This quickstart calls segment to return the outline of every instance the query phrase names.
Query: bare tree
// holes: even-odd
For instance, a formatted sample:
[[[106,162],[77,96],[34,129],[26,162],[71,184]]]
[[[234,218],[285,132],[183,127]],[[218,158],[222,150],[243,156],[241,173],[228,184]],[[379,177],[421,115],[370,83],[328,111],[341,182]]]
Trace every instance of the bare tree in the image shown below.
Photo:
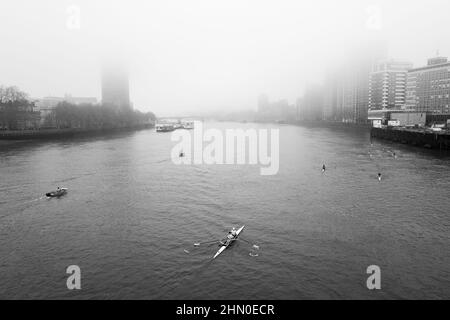
[[[28,95],[17,87],[15,86],[10,86],[6,87],[4,86],[0,86],[0,103],[4,103],[20,101],[25,101],[28,99]]]

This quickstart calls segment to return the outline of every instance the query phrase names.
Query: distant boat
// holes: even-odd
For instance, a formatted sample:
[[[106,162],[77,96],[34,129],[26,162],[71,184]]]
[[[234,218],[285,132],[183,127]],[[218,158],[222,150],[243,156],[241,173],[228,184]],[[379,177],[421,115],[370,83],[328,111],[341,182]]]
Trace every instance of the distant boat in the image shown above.
[[[155,125],[156,129],[156,132],[170,132],[175,130],[175,126],[173,124],[165,123],[160,123]]]
[[[183,124],[183,128],[187,130],[188,130],[194,129],[194,122],[190,121],[188,122],[184,122]]]
[[[175,130],[178,129],[183,129],[183,124],[179,123],[176,123],[173,125]]]

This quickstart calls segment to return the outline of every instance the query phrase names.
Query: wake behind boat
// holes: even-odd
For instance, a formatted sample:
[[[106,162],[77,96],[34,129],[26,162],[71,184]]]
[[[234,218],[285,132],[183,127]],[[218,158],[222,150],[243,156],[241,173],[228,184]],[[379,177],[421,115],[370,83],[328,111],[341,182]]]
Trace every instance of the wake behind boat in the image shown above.
[[[239,235],[243,230],[245,226],[242,226],[241,228],[236,231],[235,230],[235,235],[231,237],[227,237],[226,239],[221,242],[222,245],[213,258],[214,259],[218,256],[227,248],[237,239]],[[229,235],[233,234],[232,233],[232,231],[230,231]]]

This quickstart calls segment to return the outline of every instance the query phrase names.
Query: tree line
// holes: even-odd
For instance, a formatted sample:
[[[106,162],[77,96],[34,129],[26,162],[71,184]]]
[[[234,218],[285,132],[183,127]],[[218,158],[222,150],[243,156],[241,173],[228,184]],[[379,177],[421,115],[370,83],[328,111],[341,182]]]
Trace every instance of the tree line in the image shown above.
[[[112,106],[107,105],[75,104],[64,101],[58,104],[44,120],[44,127],[70,128],[85,129],[103,129],[122,128],[151,123],[156,119],[154,114],[150,112],[145,113],[129,109],[116,109]]]
[[[41,119],[43,123],[43,127],[49,128],[104,129],[123,128],[152,123],[154,123],[156,118],[152,112],[145,113],[129,109],[119,109],[111,105],[75,104],[66,101],[62,101],[46,115],[41,114]],[[30,100],[27,93],[14,86],[0,86],[0,127],[15,128],[18,121],[22,121],[27,118],[27,114],[36,118],[39,123],[39,114],[36,109],[34,101]]]
[[[27,93],[21,91],[18,87],[14,86],[0,86],[0,104],[4,104],[2,105],[9,104],[20,103],[20,102],[29,104]]]

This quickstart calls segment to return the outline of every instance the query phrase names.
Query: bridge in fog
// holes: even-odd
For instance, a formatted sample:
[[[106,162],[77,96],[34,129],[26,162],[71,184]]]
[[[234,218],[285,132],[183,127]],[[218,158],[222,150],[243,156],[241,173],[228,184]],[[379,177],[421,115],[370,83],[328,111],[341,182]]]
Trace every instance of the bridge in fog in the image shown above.
[[[204,117],[196,116],[176,116],[172,117],[157,117],[156,121],[167,122],[174,122],[189,121],[193,121],[197,120],[200,121],[204,121]]]

